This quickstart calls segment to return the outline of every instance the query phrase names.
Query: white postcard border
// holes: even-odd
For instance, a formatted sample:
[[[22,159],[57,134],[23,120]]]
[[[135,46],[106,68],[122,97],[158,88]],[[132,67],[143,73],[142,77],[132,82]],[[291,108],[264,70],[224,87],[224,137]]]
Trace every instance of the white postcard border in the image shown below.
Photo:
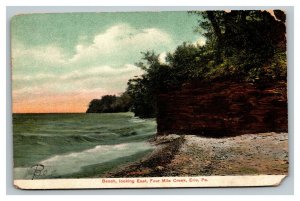
[[[110,188],[167,188],[190,187],[235,187],[258,186],[278,186],[281,182],[287,175],[256,175],[254,176],[218,176],[176,177],[151,177],[129,178],[104,178],[82,179],[48,179],[26,180],[14,180],[14,184],[16,188],[23,189],[87,189]]]

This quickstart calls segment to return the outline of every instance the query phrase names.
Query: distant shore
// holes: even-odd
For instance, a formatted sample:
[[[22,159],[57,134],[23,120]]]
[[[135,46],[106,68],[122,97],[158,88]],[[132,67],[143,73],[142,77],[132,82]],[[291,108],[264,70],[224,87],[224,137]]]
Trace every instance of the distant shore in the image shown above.
[[[182,176],[206,176],[215,175],[219,176],[226,175],[259,175],[261,174],[276,175],[288,174],[288,133],[277,133],[271,132],[269,133],[247,134],[233,137],[215,138],[202,137],[193,135],[178,135],[158,136],[150,142],[157,147],[150,155],[139,161],[110,172],[105,174],[104,177],[147,177]]]

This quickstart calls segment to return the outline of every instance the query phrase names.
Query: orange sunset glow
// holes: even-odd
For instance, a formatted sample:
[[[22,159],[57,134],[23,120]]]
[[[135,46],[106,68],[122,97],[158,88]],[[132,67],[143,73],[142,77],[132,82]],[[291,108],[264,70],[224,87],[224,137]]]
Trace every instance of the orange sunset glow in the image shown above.
[[[84,93],[80,94],[58,95],[44,96],[38,97],[31,100],[13,101],[13,113],[82,113],[86,112],[89,103],[92,99],[96,98],[100,98],[100,97],[105,94],[99,94],[99,97],[95,97],[95,93]]]

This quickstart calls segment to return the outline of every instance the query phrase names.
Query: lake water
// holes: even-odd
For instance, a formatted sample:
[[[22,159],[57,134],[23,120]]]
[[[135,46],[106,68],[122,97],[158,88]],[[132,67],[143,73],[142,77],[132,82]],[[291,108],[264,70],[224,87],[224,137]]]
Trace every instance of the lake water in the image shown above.
[[[140,159],[153,150],[153,147],[147,141],[156,134],[156,123],[154,119],[143,119],[135,118],[132,113],[107,113],[105,114],[13,114],[13,133],[14,179],[30,179],[59,178],[78,178],[101,177],[101,174],[114,169],[120,166]]]

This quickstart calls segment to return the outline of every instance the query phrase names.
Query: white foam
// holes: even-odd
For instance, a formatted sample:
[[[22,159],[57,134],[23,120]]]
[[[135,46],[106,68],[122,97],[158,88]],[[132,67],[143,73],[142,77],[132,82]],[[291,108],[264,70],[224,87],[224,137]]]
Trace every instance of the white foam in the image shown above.
[[[59,176],[77,172],[80,171],[81,167],[110,161],[116,159],[120,157],[124,157],[132,155],[142,151],[148,150],[152,148],[150,144],[143,142],[138,142],[136,143],[128,143],[112,145],[99,145],[91,149],[85,150],[81,152],[75,152],[67,154],[61,155],[56,155],[49,158],[45,160],[40,161],[39,164],[43,164],[47,170],[47,175],[55,176]],[[15,175],[19,178],[28,178],[28,168],[15,168]]]
[[[129,121],[133,123],[140,123],[145,122],[145,120],[135,117],[132,117]]]

